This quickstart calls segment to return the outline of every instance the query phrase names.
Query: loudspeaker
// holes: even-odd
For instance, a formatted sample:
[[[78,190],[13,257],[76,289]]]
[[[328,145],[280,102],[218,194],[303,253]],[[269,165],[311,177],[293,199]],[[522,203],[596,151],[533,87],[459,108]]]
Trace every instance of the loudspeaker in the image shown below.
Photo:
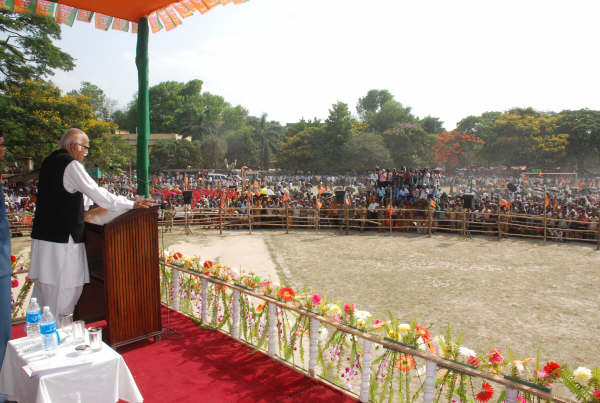
[[[472,194],[465,194],[462,196],[463,200],[464,208],[469,209],[473,209],[473,203],[474,195]]]
[[[184,204],[190,204],[192,203],[193,195],[193,191],[184,191],[183,194]]]
[[[337,190],[336,192],[335,190],[336,202],[338,204],[343,204],[345,200],[345,190]]]

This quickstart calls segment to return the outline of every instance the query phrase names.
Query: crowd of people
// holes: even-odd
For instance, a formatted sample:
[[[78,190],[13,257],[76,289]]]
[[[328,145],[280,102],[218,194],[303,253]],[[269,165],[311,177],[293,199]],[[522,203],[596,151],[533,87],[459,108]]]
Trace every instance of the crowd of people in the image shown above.
[[[464,171],[449,176],[437,169],[416,169],[403,167],[391,169],[375,169],[362,175],[322,175],[308,174],[294,175],[275,172],[216,173],[207,171],[167,172],[152,177],[151,195],[166,210],[172,210],[173,217],[182,216],[186,204],[191,211],[226,208],[241,214],[247,214],[249,208],[264,209],[263,214],[270,215],[278,208],[288,207],[301,214],[301,210],[318,209],[324,212],[347,206],[352,212],[351,218],[365,217],[372,220],[384,217],[400,218],[398,211],[412,209],[421,211],[433,210],[437,221],[453,216],[453,212],[469,211],[471,221],[493,222],[489,217],[499,213],[528,216],[545,217],[556,230],[552,230],[552,235],[561,236],[568,227],[596,229],[600,208],[600,178],[595,176],[580,177],[573,173],[563,174],[530,174],[518,172],[510,174],[479,171]],[[11,223],[22,223],[34,212],[36,184],[6,189],[5,200]],[[101,178],[100,183],[110,192],[132,199],[136,196],[136,180],[126,175]],[[187,191],[189,201],[184,197]]]

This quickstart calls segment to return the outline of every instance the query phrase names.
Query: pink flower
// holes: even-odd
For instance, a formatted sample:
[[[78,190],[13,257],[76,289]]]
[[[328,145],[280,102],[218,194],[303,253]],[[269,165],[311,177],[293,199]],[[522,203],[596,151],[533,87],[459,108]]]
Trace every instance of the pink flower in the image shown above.
[[[19,283],[20,282],[16,279],[12,279],[14,280],[11,280],[11,288],[15,288],[18,287]]]
[[[546,379],[544,378],[548,377],[548,373],[547,372],[543,370],[539,370],[538,373],[538,378],[541,379]]]
[[[355,304],[353,303],[349,303],[351,304],[346,304],[344,307],[344,311],[347,315],[351,315],[354,312],[355,308]]]
[[[320,305],[322,298],[320,294],[313,294],[312,297],[312,303],[316,306]]]
[[[520,403],[527,403],[526,398],[519,394],[517,397],[517,401]]]
[[[497,349],[493,349],[488,352],[488,359],[490,363],[502,363],[503,361],[502,351]]]

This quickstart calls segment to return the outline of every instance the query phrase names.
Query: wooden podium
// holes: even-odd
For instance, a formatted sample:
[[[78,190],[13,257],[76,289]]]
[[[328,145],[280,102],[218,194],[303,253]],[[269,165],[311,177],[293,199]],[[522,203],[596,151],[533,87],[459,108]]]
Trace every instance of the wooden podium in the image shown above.
[[[126,212],[105,225],[85,223],[86,249],[90,275],[90,283],[85,285],[80,299],[74,311],[75,319],[83,320],[87,323],[103,320],[107,321],[107,326],[103,331],[103,340],[114,348],[149,337],[158,340],[162,331],[160,308],[160,294],[157,207],[147,208],[135,209]]]

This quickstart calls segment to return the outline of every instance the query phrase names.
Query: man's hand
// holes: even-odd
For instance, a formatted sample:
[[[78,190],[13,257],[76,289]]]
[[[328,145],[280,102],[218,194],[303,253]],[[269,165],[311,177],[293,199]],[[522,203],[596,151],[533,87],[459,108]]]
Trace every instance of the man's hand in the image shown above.
[[[151,206],[153,204],[154,200],[151,198],[141,198],[134,201],[134,208],[147,208]]]

